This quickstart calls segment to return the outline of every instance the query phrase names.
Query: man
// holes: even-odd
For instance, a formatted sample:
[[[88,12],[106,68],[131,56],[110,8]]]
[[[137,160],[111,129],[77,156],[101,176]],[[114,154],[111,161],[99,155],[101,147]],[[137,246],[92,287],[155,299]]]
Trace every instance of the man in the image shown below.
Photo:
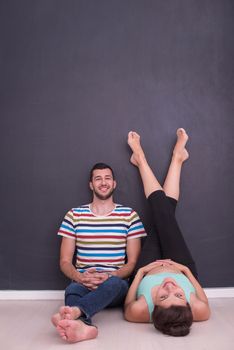
[[[136,212],[130,208],[113,203],[113,193],[116,187],[116,183],[113,171],[110,166],[103,163],[98,163],[91,169],[89,186],[93,193],[93,200],[91,204],[72,209],[67,213],[58,233],[62,238],[60,257],[60,266],[63,273],[73,281],[65,290],[65,306],[61,307],[59,312],[52,317],[52,322],[56,327],[62,339],[72,343],[97,337],[98,329],[91,323],[91,317],[98,312],[108,306],[122,305],[128,289],[127,278],[131,275],[140,252],[140,238],[146,235],[144,228]],[[76,266],[73,265],[74,252],[76,252]]]

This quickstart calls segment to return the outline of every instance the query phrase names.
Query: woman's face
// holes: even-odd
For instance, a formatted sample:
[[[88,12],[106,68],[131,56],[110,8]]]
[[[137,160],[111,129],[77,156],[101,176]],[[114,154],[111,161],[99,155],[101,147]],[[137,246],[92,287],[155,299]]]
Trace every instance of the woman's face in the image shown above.
[[[187,302],[184,291],[183,290],[172,278],[166,278],[158,288],[155,297],[155,301],[156,305],[167,308],[173,305],[180,306],[186,306]]]

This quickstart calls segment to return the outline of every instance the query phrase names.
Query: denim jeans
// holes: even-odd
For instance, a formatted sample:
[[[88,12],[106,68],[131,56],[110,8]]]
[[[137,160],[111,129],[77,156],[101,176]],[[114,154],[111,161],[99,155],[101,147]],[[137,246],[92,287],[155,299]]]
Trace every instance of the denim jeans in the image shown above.
[[[92,316],[106,307],[112,307],[121,305],[123,302],[127,293],[129,285],[127,281],[115,276],[111,276],[96,289],[94,290],[90,290],[83,285],[79,283],[73,282],[66,288],[65,293],[65,305],[70,306],[77,306],[82,311],[82,315],[80,319],[87,324],[91,324],[91,318]]]

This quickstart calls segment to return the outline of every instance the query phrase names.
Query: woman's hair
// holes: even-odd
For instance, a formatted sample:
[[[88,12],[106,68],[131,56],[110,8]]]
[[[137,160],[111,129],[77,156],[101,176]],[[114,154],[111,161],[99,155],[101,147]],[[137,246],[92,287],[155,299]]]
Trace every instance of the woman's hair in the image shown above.
[[[168,335],[175,336],[184,336],[190,333],[190,326],[192,325],[193,319],[191,308],[188,302],[186,306],[179,306],[173,305],[169,308],[165,308],[155,305],[152,315],[152,320],[155,327],[157,329],[163,333]]]

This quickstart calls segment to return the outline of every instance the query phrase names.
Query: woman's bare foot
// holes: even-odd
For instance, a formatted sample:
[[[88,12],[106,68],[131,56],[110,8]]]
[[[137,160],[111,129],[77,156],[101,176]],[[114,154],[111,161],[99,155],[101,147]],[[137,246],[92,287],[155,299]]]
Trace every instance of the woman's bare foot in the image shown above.
[[[183,128],[179,128],[176,133],[177,133],[177,141],[174,148],[173,153],[173,158],[174,158],[179,161],[183,162],[189,158],[189,154],[185,147],[186,144],[188,140],[188,136],[186,132]]]
[[[133,131],[130,131],[128,134],[128,144],[130,147],[133,153],[130,159],[131,163],[136,166],[139,166],[140,162],[145,160],[145,156],[142,148],[140,142],[140,135]]]
[[[61,320],[62,319],[75,320],[79,318],[81,316],[81,312],[79,308],[78,307],[62,306],[60,309]]]
[[[98,331],[96,327],[87,325],[83,322],[80,320],[71,320],[65,319],[60,321],[57,327],[58,332],[63,340],[64,340],[70,343],[73,343],[86,340],[92,339],[97,337],[98,333]]]

